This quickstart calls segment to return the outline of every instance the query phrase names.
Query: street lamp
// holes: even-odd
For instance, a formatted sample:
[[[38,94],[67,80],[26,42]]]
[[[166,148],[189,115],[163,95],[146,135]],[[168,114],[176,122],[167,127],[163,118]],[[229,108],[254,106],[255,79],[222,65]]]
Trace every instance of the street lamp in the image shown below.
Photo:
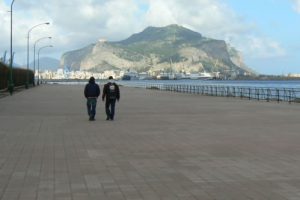
[[[12,65],[13,61],[12,56],[13,58],[12,42],[12,15],[14,0],[11,3],[11,11],[10,9],[11,16],[10,31],[10,59],[11,57],[10,62],[10,67],[9,80],[8,89],[10,93],[10,95],[12,95],[14,87],[13,83],[12,70]]]
[[[38,54],[38,78],[37,85],[39,85],[39,75],[40,77],[39,70],[39,55],[41,50],[45,48],[52,47],[54,46],[50,45],[46,45],[48,46],[44,46],[40,48],[39,47]]]
[[[28,33],[27,34],[27,70],[26,83],[25,88],[28,89],[29,81],[29,44],[30,32],[35,28],[42,25],[48,25],[51,23],[48,22],[44,23],[38,24],[29,29]]]
[[[33,84],[35,87],[35,49],[38,42],[44,39],[48,39],[46,38],[51,39],[53,38],[51,37],[44,37],[42,38],[41,38],[35,41],[34,46],[34,79]]]

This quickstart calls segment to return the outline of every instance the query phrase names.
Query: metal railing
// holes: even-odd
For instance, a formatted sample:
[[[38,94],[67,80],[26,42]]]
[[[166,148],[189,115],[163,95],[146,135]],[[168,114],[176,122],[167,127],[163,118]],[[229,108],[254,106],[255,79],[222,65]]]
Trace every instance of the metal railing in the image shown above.
[[[125,86],[138,87],[149,89],[154,89],[175,92],[195,94],[211,96],[230,97],[234,97],[244,99],[263,101],[272,102],[276,101],[277,102],[300,103],[300,89],[294,88],[275,88],[253,87],[227,86],[217,85],[197,85],[175,84],[152,84],[138,83],[140,84],[135,83],[134,85],[129,84],[125,84]]]

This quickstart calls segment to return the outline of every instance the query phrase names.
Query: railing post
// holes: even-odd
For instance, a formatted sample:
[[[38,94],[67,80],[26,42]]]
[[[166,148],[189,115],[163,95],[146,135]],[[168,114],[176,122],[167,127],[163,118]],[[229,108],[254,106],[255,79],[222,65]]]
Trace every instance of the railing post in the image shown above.
[[[243,91],[241,87],[240,89],[240,97],[242,100],[243,96]]]
[[[249,91],[247,92],[249,93],[248,96],[249,94],[248,99],[251,100],[251,88],[248,88]]]
[[[236,93],[235,89],[236,89],[233,85],[233,93],[234,97],[236,97]]]
[[[226,89],[225,92],[226,90],[225,94],[228,98],[229,97],[230,89],[229,91],[229,87],[228,85]]]

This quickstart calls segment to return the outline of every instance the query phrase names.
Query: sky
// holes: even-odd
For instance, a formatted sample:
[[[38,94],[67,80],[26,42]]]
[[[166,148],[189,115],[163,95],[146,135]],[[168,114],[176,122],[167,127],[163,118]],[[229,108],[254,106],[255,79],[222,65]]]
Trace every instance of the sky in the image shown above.
[[[53,0],[49,1],[31,0],[15,0],[13,6],[13,49],[16,63],[26,66],[27,60],[27,36],[29,32],[30,52],[30,61],[33,61],[33,46],[36,41],[45,37],[53,37],[40,40],[37,44],[37,49],[53,44],[52,48],[41,49],[40,56],[51,57],[58,59],[66,52],[84,47],[101,39],[105,39],[109,41],[118,41],[126,39],[132,34],[140,32],[149,26],[161,27],[171,24],[177,24],[198,32],[206,37],[223,40],[240,52],[246,65],[260,74],[279,75],[291,73],[300,73],[300,0],[169,0],[75,0],[69,1]],[[10,49],[10,8],[12,0],[0,0],[0,24],[1,28],[0,47],[0,57]],[[50,22],[50,25],[40,25],[32,29],[35,25]]]

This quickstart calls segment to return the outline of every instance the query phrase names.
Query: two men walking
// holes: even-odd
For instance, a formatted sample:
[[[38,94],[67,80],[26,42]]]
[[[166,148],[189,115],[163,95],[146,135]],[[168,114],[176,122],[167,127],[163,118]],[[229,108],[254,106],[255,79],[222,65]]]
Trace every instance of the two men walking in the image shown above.
[[[106,120],[114,120],[115,109],[115,105],[116,101],[119,101],[120,97],[120,91],[118,85],[113,81],[113,77],[111,75],[109,78],[109,83],[105,84],[103,89],[102,100],[105,101],[105,108],[106,116],[107,116]],[[87,100],[87,110],[89,117],[90,122],[95,120],[96,111],[97,99],[99,97],[100,93],[100,89],[99,85],[95,83],[95,78],[91,77],[88,84],[86,85],[84,90],[84,94]]]

